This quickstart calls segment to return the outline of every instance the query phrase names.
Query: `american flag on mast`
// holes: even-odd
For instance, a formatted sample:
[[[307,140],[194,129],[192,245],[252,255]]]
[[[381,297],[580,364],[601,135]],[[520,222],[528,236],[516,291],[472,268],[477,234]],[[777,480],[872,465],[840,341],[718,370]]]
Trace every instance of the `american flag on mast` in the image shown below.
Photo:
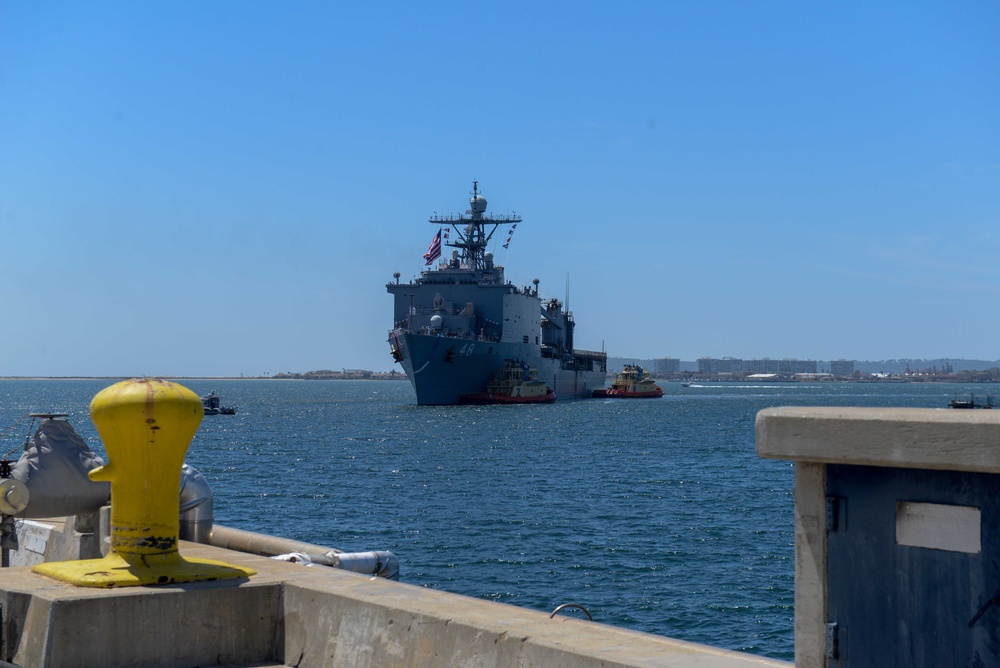
[[[435,236],[430,245],[427,252],[423,256],[426,261],[426,265],[431,265],[435,259],[441,256],[441,251],[442,235],[440,227],[438,232]]]

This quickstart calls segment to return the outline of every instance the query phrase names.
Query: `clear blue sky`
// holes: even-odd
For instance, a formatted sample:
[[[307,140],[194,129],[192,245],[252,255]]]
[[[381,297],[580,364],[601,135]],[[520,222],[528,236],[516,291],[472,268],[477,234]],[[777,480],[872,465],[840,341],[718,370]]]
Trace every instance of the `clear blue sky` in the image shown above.
[[[495,211],[525,217],[502,261],[517,285],[539,278],[543,295],[564,298],[568,276],[579,346],[625,356],[863,359],[909,357],[1000,359],[1000,2],[661,2],[345,3],[213,2],[7,2],[0,4],[0,375],[233,375],[348,368],[392,369],[386,338],[393,317],[385,284],[397,270],[405,280],[419,272],[433,232],[428,215],[464,211],[474,177]]]

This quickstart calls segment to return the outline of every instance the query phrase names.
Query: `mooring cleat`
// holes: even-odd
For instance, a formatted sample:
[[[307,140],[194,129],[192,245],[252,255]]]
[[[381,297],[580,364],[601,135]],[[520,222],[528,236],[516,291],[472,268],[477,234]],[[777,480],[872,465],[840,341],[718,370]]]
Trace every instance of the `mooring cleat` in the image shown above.
[[[203,416],[202,402],[196,394],[181,385],[157,379],[133,379],[116,383],[97,394],[91,402],[91,416],[104,443],[110,463],[89,473],[91,480],[111,482],[111,543],[109,555],[101,559],[45,563],[32,567],[34,572],[80,586],[107,588],[246,578],[256,573],[251,569],[206,559],[184,559],[179,553],[179,495],[181,469],[187,450]]]

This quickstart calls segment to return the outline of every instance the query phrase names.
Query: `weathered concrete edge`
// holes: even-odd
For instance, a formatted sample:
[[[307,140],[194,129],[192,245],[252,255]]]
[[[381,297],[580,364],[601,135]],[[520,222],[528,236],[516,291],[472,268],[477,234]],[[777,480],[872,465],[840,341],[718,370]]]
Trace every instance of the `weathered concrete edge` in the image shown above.
[[[759,457],[804,462],[1000,473],[1000,410],[921,409],[917,408],[779,407],[761,410],[756,417],[756,449]]]
[[[443,665],[486,665],[558,668],[644,668],[681,667],[730,668],[753,666],[789,666],[785,663],[738,652],[613,627],[606,625],[563,616],[551,618],[545,613],[389,581],[341,574],[285,586],[285,609],[296,617],[322,617],[327,625],[323,632],[296,637],[295,629],[286,629],[286,662],[305,657],[302,667],[321,665],[306,662],[310,656],[352,656],[361,650],[375,666]],[[388,629],[396,629],[394,639],[384,636]],[[485,662],[482,655],[497,654]],[[401,633],[410,636],[401,643]]]
[[[746,668],[750,666],[789,667],[788,663],[564,617],[551,618],[545,613],[322,567],[308,567],[191,543],[182,543],[182,555],[220,560],[256,569],[259,573],[246,583],[205,583],[200,587],[246,587],[280,585],[282,589],[280,615],[283,621],[280,659],[303,668],[334,668],[355,665],[360,650],[375,661],[368,665],[393,666],[467,665],[527,668],[597,668]],[[22,567],[0,571],[0,588],[7,596],[40,598],[41,609],[69,602],[79,611],[107,596],[143,597],[157,595],[153,588],[135,588],[130,591],[77,588],[42,577]],[[45,649],[36,645],[29,654],[38,657],[47,655]],[[191,621],[165,619],[163,625],[182,625]],[[40,618],[31,625],[40,630],[48,627]],[[22,639],[29,642],[51,642],[38,637]]]
[[[82,597],[48,587],[32,592],[1,592],[0,599],[9,605],[27,597],[20,633],[5,635],[5,654],[18,666],[47,668],[102,668],[106,666],[195,666],[225,663],[248,665],[272,660],[282,652],[281,585],[265,583],[261,586],[240,587],[224,585],[180,590],[176,588],[139,588],[90,590],[97,595]],[[9,624],[15,620],[11,613],[4,620]],[[47,582],[43,576],[31,574],[33,578]]]
[[[306,668],[325,668],[354,665],[359,650],[369,657],[370,664],[386,668],[441,665],[485,665],[530,668],[744,668],[751,666],[790,667],[789,663],[748,654],[562,616],[550,618],[548,613],[333,569],[300,566],[278,562],[293,578],[285,579],[285,661]],[[293,619],[322,619],[324,627],[301,633],[289,621]],[[263,559],[242,554],[231,562],[257,569]],[[342,656],[346,662],[316,663],[316,657]]]

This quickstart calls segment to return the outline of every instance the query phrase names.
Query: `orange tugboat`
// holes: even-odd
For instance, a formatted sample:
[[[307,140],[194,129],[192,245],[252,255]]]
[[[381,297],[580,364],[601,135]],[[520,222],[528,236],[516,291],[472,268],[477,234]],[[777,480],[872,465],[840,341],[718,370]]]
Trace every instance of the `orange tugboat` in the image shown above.
[[[484,392],[461,395],[461,402],[468,404],[497,404],[550,403],[556,401],[556,394],[542,381],[537,379],[537,370],[526,363],[508,359],[504,366],[494,374],[493,379],[488,383]]]
[[[626,364],[621,372],[617,373],[614,382],[606,389],[594,390],[592,396],[596,398],[658,398],[663,396],[664,392],[649,376],[648,372],[639,365]]]

